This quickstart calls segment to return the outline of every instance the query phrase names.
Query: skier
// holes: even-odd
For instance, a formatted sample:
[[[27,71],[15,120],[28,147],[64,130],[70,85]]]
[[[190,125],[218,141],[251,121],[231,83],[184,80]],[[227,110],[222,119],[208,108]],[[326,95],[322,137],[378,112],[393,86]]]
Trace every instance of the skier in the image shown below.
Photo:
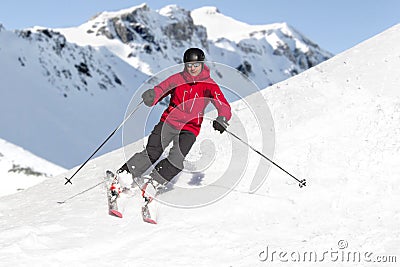
[[[129,176],[130,181],[138,178],[159,159],[167,146],[172,142],[173,146],[170,150],[168,157],[158,162],[145,181],[141,189],[145,201],[150,201],[156,194],[158,190],[164,186],[182,171],[184,159],[189,152],[199,133],[203,119],[204,110],[210,101],[215,106],[218,112],[218,116],[213,122],[213,128],[221,133],[225,131],[231,118],[231,108],[217,84],[210,78],[210,70],[205,63],[205,54],[200,48],[189,48],[183,55],[184,70],[169,77],[153,88],[143,92],[142,97],[145,105],[150,107],[155,105],[166,96],[170,94],[170,103],[162,115],[159,123],[155,125],[150,135],[145,149],[133,155],[117,172],[119,177],[125,179]]]

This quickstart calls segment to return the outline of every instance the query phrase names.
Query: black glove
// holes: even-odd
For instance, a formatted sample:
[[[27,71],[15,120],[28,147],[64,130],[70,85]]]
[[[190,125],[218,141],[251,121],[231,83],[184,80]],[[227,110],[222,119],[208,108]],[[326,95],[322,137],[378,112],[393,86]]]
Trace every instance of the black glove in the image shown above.
[[[224,116],[218,116],[213,122],[213,128],[217,131],[218,131],[222,134],[226,129],[229,124]]]
[[[151,107],[154,101],[155,95],[154,89],[148,89],[150,90],[146,90],[142,95],[142,98],[144,102],[145,105],[150,107],[150,105]]]

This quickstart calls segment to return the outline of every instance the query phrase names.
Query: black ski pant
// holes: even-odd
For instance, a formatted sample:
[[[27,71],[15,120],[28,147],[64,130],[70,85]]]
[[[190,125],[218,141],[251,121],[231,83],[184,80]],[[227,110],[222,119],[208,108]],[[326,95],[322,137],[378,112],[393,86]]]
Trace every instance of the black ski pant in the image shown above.
[[[154,128],[150,135],[145,149],[142,151],[133,155],[122,168],[127,167],[134,177],[139,177],[157,161],[172,141],[173,145],[169,152],[168,156],[157,163],[150,175],[154,179],[161,184],[165,184],[170,181],[184,169],[183,163],[186,156],[189,152],[196,139],[196,135],[189,131],[181,131],[176,129],[168,124],[160,121]]]

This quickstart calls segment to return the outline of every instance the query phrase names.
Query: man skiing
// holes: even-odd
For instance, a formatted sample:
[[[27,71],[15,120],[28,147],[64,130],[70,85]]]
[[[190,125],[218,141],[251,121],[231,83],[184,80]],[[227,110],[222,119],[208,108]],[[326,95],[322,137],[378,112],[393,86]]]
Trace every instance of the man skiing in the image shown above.
[[[200,48],[191,48],[185,51],[183,58],[184,70],[169,77],[153,88],[146,91],[142,94],[144,104],[150,107],[155,105],[166,96],[170,94],[170,103],[162,115],[159,123],[155,126],[150,135],[145,149],[133,155],[117,172],[119,177],[127,176],[135,178],[141,177],[160,157],[168,145],[172,142],[173,146],[170,150],[168,157],[158,162],[151,172],[142,188],[142,194],[146,201],[150,201],[161,187],[170,181],[184,169],[183,162],[199,134],[206,106],[211,102],[216,108],[219,116],[213,121],[213,128],[223,134],[231,117],[231,108],[219,87],[210,76],[210,69],[205,64],[205,54]]]

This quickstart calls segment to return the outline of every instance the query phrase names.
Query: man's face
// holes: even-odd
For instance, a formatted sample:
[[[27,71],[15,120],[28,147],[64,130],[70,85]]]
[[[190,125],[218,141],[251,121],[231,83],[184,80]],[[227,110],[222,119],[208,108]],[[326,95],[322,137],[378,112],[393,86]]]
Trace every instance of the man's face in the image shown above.
[[[199,62],[188,62],[190,63],[186,63],[185,66],[187,70],[187,71],[190,75],[195,76],[199,75],[202,69],[202,64]]]

